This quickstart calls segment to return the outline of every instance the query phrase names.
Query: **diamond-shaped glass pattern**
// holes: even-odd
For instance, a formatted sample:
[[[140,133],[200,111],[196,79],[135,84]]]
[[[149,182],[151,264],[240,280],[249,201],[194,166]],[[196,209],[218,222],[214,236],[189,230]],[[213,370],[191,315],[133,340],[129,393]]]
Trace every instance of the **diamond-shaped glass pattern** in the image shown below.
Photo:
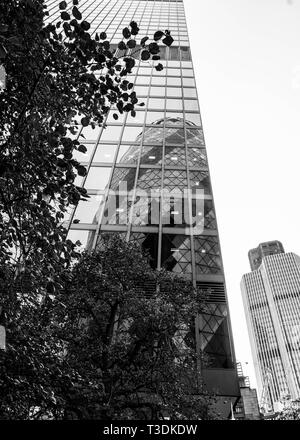
[[[220,251],[218,240],[218,238],[214,236],[202,236],[198,237],[194,237],[195,256],[196,264],[196,274],[220,274],[222,271],[222,267]]]

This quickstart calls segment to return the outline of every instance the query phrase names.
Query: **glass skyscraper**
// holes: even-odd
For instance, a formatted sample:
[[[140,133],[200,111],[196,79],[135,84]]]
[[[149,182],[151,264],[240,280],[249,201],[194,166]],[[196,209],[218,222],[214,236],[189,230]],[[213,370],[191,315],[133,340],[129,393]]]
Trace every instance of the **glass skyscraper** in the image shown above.
[[[86,154],[77,153],[77,158],[88,170],[87,177],[78,179],[77,184],[85,186],[90,197],[88,201],[81,201],[66,223],[69,230],[69,237],[74,241],[80,240],[82,246],[91,249],[97,246],[103,233],[121,233],[126,240],[136,240],[150,252],[152,267],[165,268],[189,279],[204,291],[208,310],[196,319],[196,336],[197,349],[207,355],[209,365],[202,368],[202,374],[209,389],[229,399],[220,399],[220,411],[229,414],[231,405],[239,394],[221,254],[207,159],[183,2],[179,0],[82,0],[79,5],[84,19],[91,24],[90,33],[105,31],[112,48],[116,48],[116,56],[124,54],[117,49],[117,44],[123,39],[122,30],[133,20],[137,22],[140,28],[138,40],[157,31],[168,29],[175,41],[170,48],[161,45],[161,62],[165,68],[158,72],[151,62],[139,61],[139,55],[134,54],[136,65],[127,79],[132,82],[139,101],[145,103],[145,107],[137,107],[136,116],[122,115],[116,121],[110,111],[104,128],[83,127],[78,140],[88,148]],[[58,1],[48,1],[51,22],[59,18]]]
[[[259,244],[258,248],[250,250],[249,255],[252,272],[245,274],[242,279],[241,286],[257,380],[259,393],[263,400],[262,405],[267,410],[274,408],[275,404],[287,398],[295,399],[300,397],[300,257],[293,253],[285,253],[282,244],[276,241]]]

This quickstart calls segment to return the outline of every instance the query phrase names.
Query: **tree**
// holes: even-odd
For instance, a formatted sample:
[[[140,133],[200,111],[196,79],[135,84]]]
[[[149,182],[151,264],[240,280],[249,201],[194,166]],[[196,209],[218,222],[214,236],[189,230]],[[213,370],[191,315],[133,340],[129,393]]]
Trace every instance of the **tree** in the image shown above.
[[[135,116],[135,107],[139,104],[132,85],[125,77],[135,65],[135,57],[128,55],[116,58],[104,32],[93,35],[89,32],[90,25],[82,17],[76,1],[68,2],[60,1],[61,19],[57,24],[45,24],[47,13],[44,0],[9,0],[0,2],[0,60],[7,74],[6,89],[0,93],[0,305],[1,312],[0,325],[5,325],[7,338],[7,353],[1,353],[1,371],[6,376],[1,383],[8,400],[2,400],[2,413],[4,417],[25,417],[28,412],[25,402],[23,408],[9,404],[22,394],[30,397],[28,404],[31,408],[35,401],[48,407],[51,400],[50,383],[46,376],[53,369],[57,378],[73,376],[69,370],[57,372],[62,366],[56,363],[55,357],[62,349],[60,340],[49,341],[49,326],[44,326],[43,318],[49,302],[49,297],[62,289],[72,261],[79,257],[74,244],[66,238],[66,232],[61,223],[68,209],[77,204],[80,199],[88,197],[85,190],[75,185],[75,177],[86,175],[86,169],[74,159],[73,154],[76,150],[84,152],[86,148],[75,139],[79,125],[103,125],[110,109],[114,107],[115,119],[119,113],[128,112]],[[154,40],[143,38],[137,46],[136,41],[139,30],[137,23],[132,21],[123,31],[124,38],[118,48],[140,50],[142,59],[150,58],[156,64],[160,56],[157,41],[162,39],[167,46],[173,43],[168,31],[155,33]],[[29,371],[33,379],[23,375],[19,371]],[[30,395],[30,380],[36,384]],[[160,71],[162,66],[158,63],[155,67]],[[7,412],[4,404],[11,409]]]
[[[300,420],[300,399],[295,399],[297,400],[291,401],[285,405],[284,409],[276,415],[275,420]]]
[[[26,274],[27,284],[31,283],[30,293],[53,292],[59,285],[60,272],[69,266],[71,260],[77,256],[71,242],[65,240],[65,229],[60,226],[68,208],[77,204],[80,199],[88,197],[85,190],[75,185],[75,177],[86,175],[86,169],[74,159],[73,153],[77,150],[85,153],[86,149],[75,137],[79,125],[103,125],[110,108],[115,108],[114,115],[118,119],[118,113],[130,112],[133,117],[138,101],[132,85],[126,78],[136,63],[134,56],[126,55],[116,57],[104,32],[93,35],[89,33],[90,25],[82,16],[75,0],[71,6],[65,1],[60,2],[61,20],[55,24],[44,22],[48,14],[43,0],[10,0],[0,3],[0,56],[7,75],[7,87],[0,95],[0,146],[0,265],[10,264],[14,271],[15,281]],[[123,31],[124,38],[119,44],[120,49],[131,49],[141,53],[141,59],[151,58],[155,64],[159,58],[159,48],[157,42],[163,38],[164,44],[171,45],[173,40],[168,31],[156,31],[153,41],[145,37],[137,45],[136,40],[139,30],[137,23],[133,21]],[[158,63],[155,67],[160,71],[162,66]]]
[[[27,307],[18,322],[23,328],[14,328],[14,349],[7,353],[6,366],[18,368],[20,364],[19,356],[25,361],[24,370],[15,383],[9,370],[0,386],[2,390],[2,417],[23,418],[45,418],[64,418],[113,420],[118,419],[141,419],[154,420],[167,416],[173,419],[208,419],[213,417],[210,407],[213,398],[205,393],[197,369],[197,357],[194,340],[194,315],[204,309],[201,294],[187,281],[170,273],[151,269],[147,258],[136,243],[126,243],[118,235],[103,240],[100,248],[89,254],[84,254],[64,279],[64,288],[40,307],[35,319],[35,326],[38,332],[32,330],[32,316],[28,316]],[[21,343],[18,339],[21,335],[28,351],[27,357],[18,354]],[[26,367],[33,376],[27,376]]]
[[[89,391],[85,387],[85,393],[81,388],[70,397],[69,409],[75,411],[76,416],[100,419],[157,419],[167,415],[173,419],[179,418],[188,419],[209,417],[209,404],[211,400],[203,391],[200,378],[197,373],[197,360],[193,332],[194,315],[203,308],[201,294],[192,287],[191,283],[164,271],[151,270],[148,259],[135,243],[127,243],[117,236],[102,240],[101,249],[83,256],[73,269],[71,277],[59,299],[65,306],[57,321],[64,322],[63,330],[64,338],[68,335],[66,360],[82,377],[88,374],[90,382]],[[81,397],[89,395],[89,405],[85,404],[86,400]],[[97,384],[97,395],[92,391]],[[99,391],[99,383],[103,387]]]

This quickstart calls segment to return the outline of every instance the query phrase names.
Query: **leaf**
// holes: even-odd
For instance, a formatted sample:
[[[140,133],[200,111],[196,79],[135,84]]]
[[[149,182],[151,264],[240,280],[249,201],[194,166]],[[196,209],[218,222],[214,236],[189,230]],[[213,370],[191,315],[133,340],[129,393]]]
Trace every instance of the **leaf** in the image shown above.
[[[140,44],[143,48],[144,47],[146,42],[149,38],[148,36],[144,37],[143,37],[140,42]]]
[[[107,34],[105,32],[101,32],[100,34],[100,38],[101,40],[105,40],[107,38]]]
[[[131,34],[131,33],[128,27],[127,27],[123,29],[122,33],[125,39],[126,37],[126,39],[130,38]]]
[[[73,0],[73,5],[78,5],[78,0]]]
[[[131,21],[130,25],[131,29],[131,34],[133,35],[137,35],[139,31],[139,28],[136,22],[135,21]]]
[[[77,169],[77,171],[78,175],[83,177],[84,176],[85,176],[87,172],[86,168],[82,165],[79,165]]]
[[[128,58],[124,58],[124,62],[126,63],[126,68],[129,72],[135,65],[135,60],[134,58],[126,57]]]
[[[67,4],[66,1],[61,1],[59,4],[59,9],[63,10],[67,8]]]
[[[76,6],[75,5],[72,9],[72,14],[77,20],[81,20],[82,18],[82,16],[80,12]]]
[[[120,41],[118,45],[118,49],[122,51],[127,49],[126,45],[124,41]]]
[[[170,47],[174,41],[174,39],[170,36],[172,35],[167,35],[162,41],[166,46]]]
[[[143,50],[141,54],[141,58],[144,62],[145,61],[149,60],[150,56],[150,54],[148,50]]]
[[[89,121],[90,121],[88,117],[84,117],[81,119],[81,123],[83,127],[85,127],[89,125]]]
[[[154,40],[157,41],[159,40],[165,35],[164,32],[160,31],[158,31],[154,33]]]
[[[78,151],[82,153],[86,153],[87,151],[87,149],[85,145],[81,144],[78,146]]]
[[[158,54],[160,50],[159,51],[159,47],[157,43],[150,43],[148,48],[150,53],[153,55],[154,55]]]
[[[81,221],[78,219],[74,219],[72,222],[72,223],[77,224]]]
[[[128,48],[132,49],[136,47],[136,40],[132,39],[128,41],[127,44]]]
[[[114,119],[117,120],[118,120],[119,117],[118,114],[114,113],[113,116]]]
[[[89,23],[86,21],[82,21],[80,25],[84,31],[88,31],[90,28],[90,23]]]
[[[70,20],[70,16],[67,12],[63,11],[61,14],[62,21],[63,20],[65,21]]]
[[[133,21],[130,22],[130,27],[134,29],[138,27],[137,22]]]
[[[158,71],[162,71],[163,70],[163,66],[160,62],[156,67],[155,65],[155,69]]]

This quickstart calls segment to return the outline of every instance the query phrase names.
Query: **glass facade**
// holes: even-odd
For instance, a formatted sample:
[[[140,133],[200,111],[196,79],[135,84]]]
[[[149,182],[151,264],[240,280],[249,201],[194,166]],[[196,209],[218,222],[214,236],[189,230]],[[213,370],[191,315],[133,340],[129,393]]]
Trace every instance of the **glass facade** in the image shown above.
[[[158,72],[150,62],[140,61],[136,55],[137,61],[128,80],[134,83],[134,89],[140,101],[146,104],[142,107],[137,107],[136,118],[128,114],[114,121],[111,111],[107,118],[105,128],[83,128],[78,138],[87,148],[87,152],[77,159],[87,168],[87,176],[77,181],[86,188],[90,198],[87,202],[81,201],[66,223],[71,240],[80,240],[83,247],[94,248],[103,233],[122,233],[127,240],[136,240],[150,252],[153,267],[165,268],[190,279],[207,294],[207,313],[196,321],[196,338],[199,349],[208,355],[211,368],[234,371],[234,358],[221,254],[206,151],[184,10],[183,1],[107,0],[87,0],[80,3],[83,18],[91,23],[91,32],[105,31],[112,45],[117,45],[122,38],[122,29],[135,19],[140,28],[138,40],[159,30],[170,29],[174,42],[170,48],[161,45],[161,62],[165,68]],[[57,2],[48,1],[51,20],[58,19]],[[232,389],[229,395],[235,395]]]

